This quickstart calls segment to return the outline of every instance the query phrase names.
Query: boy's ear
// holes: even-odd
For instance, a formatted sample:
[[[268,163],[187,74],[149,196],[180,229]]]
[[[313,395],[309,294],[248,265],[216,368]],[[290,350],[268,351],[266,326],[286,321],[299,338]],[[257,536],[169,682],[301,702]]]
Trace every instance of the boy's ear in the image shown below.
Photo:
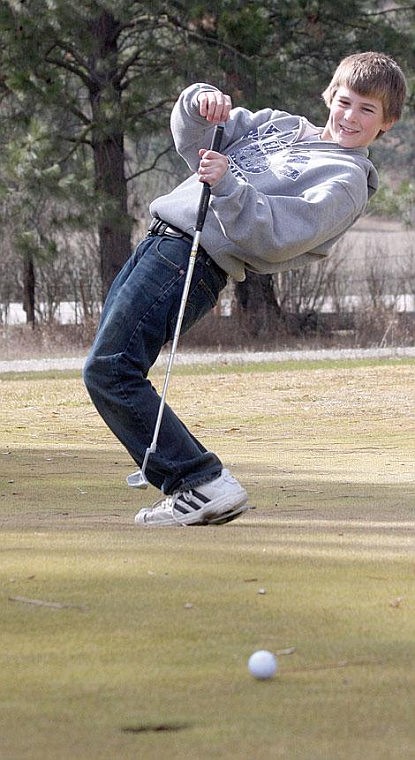
[[[382,131],[385,132],[389,131],[394,125],[397,121],[397,119],[393,119],[386,122],[384,123],[382,127]]]

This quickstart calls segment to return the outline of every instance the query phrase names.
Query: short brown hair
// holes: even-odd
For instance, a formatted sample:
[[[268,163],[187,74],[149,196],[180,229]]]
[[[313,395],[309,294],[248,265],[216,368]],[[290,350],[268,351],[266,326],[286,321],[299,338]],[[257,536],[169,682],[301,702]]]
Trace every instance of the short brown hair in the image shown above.
[[[339,87],[344,86],[348,87],[362,96],[372,96],[380,99],[383,106],[383,115],[386,122],[398,120],[401,115],[407,92],[407,88],[404,75],[398,64],[389,56],[383,53],[373,52],[364,52],[350,55],[343,59],[338,66],[329,85],[321,95],[329,108]]]

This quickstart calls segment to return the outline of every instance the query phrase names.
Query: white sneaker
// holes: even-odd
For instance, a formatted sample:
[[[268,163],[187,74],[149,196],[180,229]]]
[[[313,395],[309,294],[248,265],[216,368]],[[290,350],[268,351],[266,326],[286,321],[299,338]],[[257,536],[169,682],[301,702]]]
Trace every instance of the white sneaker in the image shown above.
[[[213,481],[201,485],[195,488],[177,492],[157,502],[150,508],[142,508],[135,517],[136,526],[163,526],[221,524],[230,521],[249,508],[246,504],[248,496],[245,490],[227,469],[223,469],[221,475]]]

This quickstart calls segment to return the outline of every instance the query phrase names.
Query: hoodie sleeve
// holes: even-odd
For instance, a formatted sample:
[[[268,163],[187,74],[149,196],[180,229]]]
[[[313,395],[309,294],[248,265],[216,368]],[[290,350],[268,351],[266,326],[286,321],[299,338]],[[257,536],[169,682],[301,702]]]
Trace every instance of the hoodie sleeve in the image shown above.
[[[176,150],[186,162],[193,173],[198,170],[199,162],[199,149],[203,148],[208,149],[211,144],[215,127],[200,115],[198,97],[203,92],[219,92],[218,88],[212,85],[204,83],[197,83],[190,86],[183,91],[172,109],[170,124]],[[269,108],[254,112],[244,108],[232,108],[231,117],[224,125],[224,135],[222,140],[221,151],[225,152],[226,148],[248,132],[282,113]]]

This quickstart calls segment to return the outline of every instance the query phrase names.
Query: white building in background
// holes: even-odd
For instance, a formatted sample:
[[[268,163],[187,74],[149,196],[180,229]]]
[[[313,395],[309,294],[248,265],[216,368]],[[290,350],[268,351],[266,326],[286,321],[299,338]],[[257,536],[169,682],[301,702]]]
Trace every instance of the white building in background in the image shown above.
[[[63,301],[56,307],[56,321],[60,324],[75,324],[82,321],[80,305],[73,302]],[[26,324],[26,314],[21,303],[13,302],[8,305],[7,309],[0,302],[0,323],[11,325],[22,325]],[[46,311],[43,304],[39,304],[39,309],[41,313]]]

